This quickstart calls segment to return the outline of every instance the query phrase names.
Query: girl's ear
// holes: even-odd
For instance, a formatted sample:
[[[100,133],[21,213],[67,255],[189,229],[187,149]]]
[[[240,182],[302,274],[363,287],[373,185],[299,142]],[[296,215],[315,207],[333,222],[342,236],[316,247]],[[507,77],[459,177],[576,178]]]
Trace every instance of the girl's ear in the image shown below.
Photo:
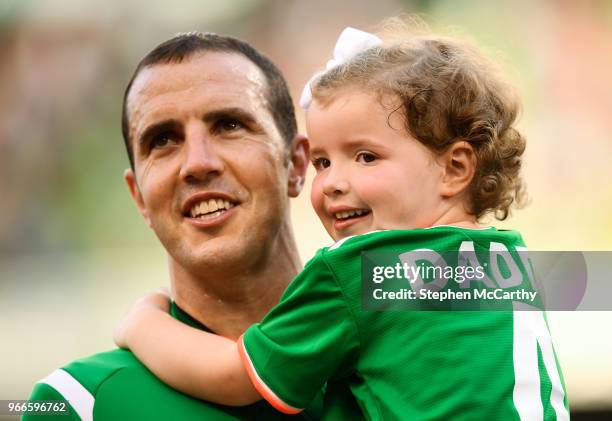
[[[443,166],[443,173],[441,191],[441,195],[445,198],[451,198],[463,192],[469,185],[474,177],[476,170],[476,156],[472,147],[467,141],[457,141],[439,158],[438,162]]]

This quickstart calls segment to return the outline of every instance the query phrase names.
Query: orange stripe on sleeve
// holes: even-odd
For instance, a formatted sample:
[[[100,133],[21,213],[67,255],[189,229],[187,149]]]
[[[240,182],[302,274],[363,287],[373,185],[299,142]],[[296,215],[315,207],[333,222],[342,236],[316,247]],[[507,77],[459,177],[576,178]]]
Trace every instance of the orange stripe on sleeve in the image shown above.
[[[237,344],[240,357],[255,388],[265,400],[269,402],[274,408],[283,413],[288,414],[296,414],[304,410],[287,404],[270,389],[259,376],[245,348],[243,340],[243,335],[241,335],[238,340]]]

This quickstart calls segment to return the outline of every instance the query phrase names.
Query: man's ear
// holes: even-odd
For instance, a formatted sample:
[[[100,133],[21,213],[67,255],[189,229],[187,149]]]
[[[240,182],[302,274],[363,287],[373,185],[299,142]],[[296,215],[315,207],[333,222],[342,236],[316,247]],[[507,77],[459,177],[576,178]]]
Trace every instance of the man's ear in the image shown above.
[[[128,187],[131,196],[136,204],[138,210],[145,220],[145,221],[150,228],[151,222],[148,213],[147,209],[138,186],[134,172],[130,169],[126,169],[124,172],[124,179]]]
[[[451,145],[449,149],[441,155],[438,161],[443,167],[443,173],[441,189],[441,195],[446,198],[454,197],[464,191],[469,185],[475,175],[476,167],[476,157],[472,147],[467,141],[458,141]]]
[[[303,135],[297,134],[294,138],[291,145],[289,166],[288,183],[288,193],[290,197],[297,197],[300,193],[304,185],[305,177],[309,162],[309,146],[307,138]]]

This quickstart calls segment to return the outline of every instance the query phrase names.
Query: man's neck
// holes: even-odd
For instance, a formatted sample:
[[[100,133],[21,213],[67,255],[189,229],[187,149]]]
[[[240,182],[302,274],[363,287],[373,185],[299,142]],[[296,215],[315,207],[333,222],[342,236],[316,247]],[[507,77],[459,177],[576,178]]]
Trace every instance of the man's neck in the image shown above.
[[[266,313],[279,301],[280,297],[290,282],[302,268],[293,233],[288,227],[282,230],[270,250],[255,267],[236,267],[235,263],[222,272],[210,270],[195,274],[187,270],[171,258],[169,260],[170,273],[172,280],[172,295],[177,305],[192,317],[217,334],[236,339],[251,325],[261,320]]]

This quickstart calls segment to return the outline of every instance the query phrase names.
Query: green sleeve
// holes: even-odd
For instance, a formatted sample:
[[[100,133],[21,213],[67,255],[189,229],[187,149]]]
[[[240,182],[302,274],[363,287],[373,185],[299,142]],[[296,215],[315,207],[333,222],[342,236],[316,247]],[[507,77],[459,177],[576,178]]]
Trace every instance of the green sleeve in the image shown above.
[[[29,398],[30,401],[39,400],[65,400],[65,398],[57,391],[49,385],[42,383],[37,383],[34,388]],[[26,414],[21,417],[22,421],[81,421],[81,419],[73,408],[68,404],[70,415],[36,415]]]
[[[324,252],[320,251],[291,284],[283,295],[279,304],[258,324],[253,326],[246,331],[239,346],[246,368],[259,391],[274,407],[283,412],[294,413],[307,406],[328,379],[344,377],[352,367],[359,343],[357,329],[337,280],[324,259]]]
[[[320,419],[323,421],[334,421],[349,420],[354,421],[365,420],[365,417],[358,404],[355,397],[346,382],[329,382],[327,385],[324,398],[322,411]]]

